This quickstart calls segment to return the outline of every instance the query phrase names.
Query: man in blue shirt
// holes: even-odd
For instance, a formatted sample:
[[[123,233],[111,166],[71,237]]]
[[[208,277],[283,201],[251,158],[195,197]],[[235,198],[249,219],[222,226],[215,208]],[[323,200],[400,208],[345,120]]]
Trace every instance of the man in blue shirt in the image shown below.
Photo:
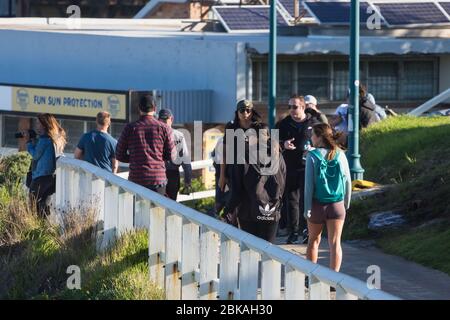
[[[115,157],[115,151],[117,142],[107,131],[111,123],[111,117],[109,113],[104,111],[98,113],[96,119],[97,129],[96,129],[84,134],[81,138],[75,151],[74,155],[76,159],[84,160],[110,172],[117,173],[118,167],[118,162]]]

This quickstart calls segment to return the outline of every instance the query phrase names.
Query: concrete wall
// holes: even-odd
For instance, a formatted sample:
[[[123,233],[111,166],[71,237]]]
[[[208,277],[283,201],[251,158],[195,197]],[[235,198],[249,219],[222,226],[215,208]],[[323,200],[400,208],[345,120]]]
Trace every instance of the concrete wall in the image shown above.
[[[0,83],[7,83],[95,89],[126,90],[130,89],[141,90],[159,89],[164,90],[182,90],[205,89],[213,90],[212,121],[223,122],[231,119],[237,97],[238,78],[235,71],[243,70],[242,65],[237,66],[237,55],[246,54],[234,41],[224,42],[204,40],[200,37],[185,39],[165,37],[127,37],[96,35],[0,30],[0,41],[3,45],[0,51]],[[242,86],[241,79],[238,87]]]
[[[441,56],[440,55],[439,70],[439,92],[441,92],[449,88],[450,88],[450,55],[445,55]],[[446,103],[450,103],[450,99],[449,98],[446,102]]]

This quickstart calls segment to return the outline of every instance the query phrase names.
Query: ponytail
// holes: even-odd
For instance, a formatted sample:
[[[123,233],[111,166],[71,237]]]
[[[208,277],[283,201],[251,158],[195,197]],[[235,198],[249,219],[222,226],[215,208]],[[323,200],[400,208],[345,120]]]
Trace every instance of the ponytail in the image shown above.
[[[327,160],[331,160],[334,159],[338,149],[344,149],[338,142],[341,136],[342,136],[342,132],[334,132],[329,124],[324,123],[320,123],[313,126],[313,130],[316,136],[321,139],[323,144],[326,149],[330,150],[327,156]]]

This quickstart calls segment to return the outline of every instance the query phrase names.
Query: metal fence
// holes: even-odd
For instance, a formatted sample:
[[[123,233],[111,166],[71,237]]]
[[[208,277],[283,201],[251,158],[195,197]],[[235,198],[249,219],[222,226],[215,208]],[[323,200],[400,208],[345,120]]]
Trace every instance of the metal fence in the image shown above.
[[[104,249],[123,233],[136,228],[146,228],[149,232],[149,279],[165,290],[166,299],[331,299],[330,286],[336,288],[336,299],[398,299],[378,289],[371,289],[362,281],[311,262],[279,247],[153,192],[145,188],[83,161],[63,157],[57,161],[56,180],[56,212],[62,213],[67,206],[76,206],[85,201],[93,203],[97,206],[101,230],[99,234],[99,248]],[[305,286],[305,277],[309,280]]]

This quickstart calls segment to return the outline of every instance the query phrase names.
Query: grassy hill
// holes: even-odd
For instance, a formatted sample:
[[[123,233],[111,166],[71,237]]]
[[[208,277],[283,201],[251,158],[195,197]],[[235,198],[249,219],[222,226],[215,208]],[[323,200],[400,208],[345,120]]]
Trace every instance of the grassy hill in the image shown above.
[[[386,251],[443,271],[450,274],[450,117],[434,117],[430,118],[402,116],[389,119],[362,131],[361,142],[361,161],[365,172],[364,179],[384,184],[392,184],[395,186],[383,195],[352,203],[344,233],[345,239],[366,238],[375,238],[379,246]],[[374,233],[367,228],[370,213],[397,210],[404,214],[407,220],[406,227]]]
[[[20,184],[20,179],[28,168],[30,158],[25,154],[20,154],[0,160],[0,299],[164,299],[164,293],[148,281],[148,234],[144,230],[123,235],[112,247],[100,254],[96,250],[96,235],[94,213],[88,210],[80,210],[68,213],[61,228],[39,218],[33,210],[29,208],[26,195]],[[73,265],[78,266],[80,270],[81,290],[71,290],[67,289],[67,281],[71,274],[67,274],[67,268]]]

